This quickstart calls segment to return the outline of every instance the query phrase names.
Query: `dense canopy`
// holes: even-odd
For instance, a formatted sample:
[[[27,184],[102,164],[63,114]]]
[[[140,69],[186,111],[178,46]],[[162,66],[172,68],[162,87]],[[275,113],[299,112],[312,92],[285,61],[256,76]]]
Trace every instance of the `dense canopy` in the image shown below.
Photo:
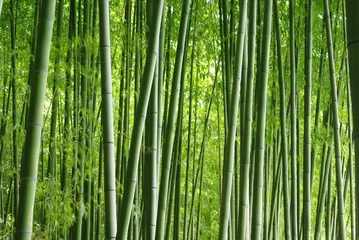
[[[141,239],[145,240],[180,239],[359,239],[359,163],[359,96],[356,91],[359,87],[359,2],[355,0],[142,0],[4,0],[0,0],[0,124],[0,239]]]

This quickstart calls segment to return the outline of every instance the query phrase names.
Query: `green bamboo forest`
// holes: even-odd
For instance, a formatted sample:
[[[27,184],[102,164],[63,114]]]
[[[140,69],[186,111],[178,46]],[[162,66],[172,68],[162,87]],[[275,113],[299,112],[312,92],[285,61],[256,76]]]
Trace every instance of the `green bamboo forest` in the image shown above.
[[[0,0],[0,239],[28,240],[32,239],[77,240],[109,239],[126,240],[220,240],[359,239],[359,0],[78,0]]]

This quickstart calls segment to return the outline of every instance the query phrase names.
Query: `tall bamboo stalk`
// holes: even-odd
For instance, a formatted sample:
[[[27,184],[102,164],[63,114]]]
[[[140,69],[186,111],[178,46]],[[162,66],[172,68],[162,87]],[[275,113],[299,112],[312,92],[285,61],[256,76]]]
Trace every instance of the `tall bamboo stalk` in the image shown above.
[[[247,9],[247,0],[241,1],[240,10],[240,17],[236,47],[235,66],[233,78],[231,98],[229,98],[228,107],[229,111],[228,116],[228,133],[226,137],[225,148],[223,174],[223,180],[221,204],[219,238],[222,239],[228,239],[228,227],[230,215],[230,201],[232,190],[232,183],[235,153],[235,141],[237,129],[238,108],[242,73],[242,67],[245,36],[246,29]]]
[[[106,0],[99,1],[100,39],[101,72],[102,106],[102,118],[103,138],[104,160],[104,174],[105,208],[105,235],[106,239],[115,239],[117,231],[116,212],[116,190],[115,173],[114,150],[114,137],[113,120],[112,97],[111,55],[110,48],[110,34],[109,11],[109,2]]]
[[[89,31],[90,11],[89,0],[84,0],[82,4],[83,4],[83,22],[79,22],[80,27],[78,28],[82,30],[80,35],[83,39],[81,50],[81,70],[80,95],[80,121],[79,142],[80,146],[78,159],[79,158],[78,166],[79,168],[79,175],[77,193],[76,197],[77,197],[76,219],[75,232],[75,239],[80,240],[82,236],[83,215],[85,210],[84,199],[84,192],[85,170],[85,160],[87,152],[87,146],[86,142],[87,138],[88,112],[88,107],[87,103],[88,99],[88,93],[89,81],[87,72],[89,71],[89,53],[87,44],[84,43],[89,40]],[[79,14],[79,20],[81,15]]]
[[[11,0],[10,2],[11,16],[10,20],[11,36],[11,48],[13,52],[11,57],[12,79],[12,113],[13,129],[12,133],[13,137],[12,141],[13,145],[13,152],[12,159],[13,157],[14,177],[14,195],[13,209],[13,213],[15,217],[14,226],[16,226],[16,217],[18,212],[19,196],[19,190],[18,167],[19,169],[18,162],[18,131],[19,125],[18,127],[17,112],[17,79],[16,56],[17,58],[16,49],[16,16],[15,1]]]
[[[0,0],[0,17],[1,15],[2,8],[3,2],[3,0]]]
[[[187,215],[188,204],[189,182],[189,173],[191,161],[191,151],[192,127],[193,97],[193,91],[190,91],[189,99],[188,120],[188,130],[187,143],[186,164],[186,172],[185,177],[186,175],[185,186],[184,214],[183,227],[183,239],[185,240],[187,236],[186,234],[187,232]],[[193,89],[193,71],[194,63],[195,41],[195,35],[193,35],[192,44],[191,62],[190,81],[190,89]]]
[[[354,179],[353,174],[354,176],[353,165],[353,153],[352,134],[351,136],[352,128],[352,108],[350,100],[350,94],[351,90],[350,88],[350,84],[347,84],[347,90],[348,98],[347,96],[348,114],[348,124],[349,142],[350,140],[349,147],[349,157],[348,161],[349,169],[348,169],[350,176],[350,196],[351,216],[351,233],[352,239],[356,239],[356,232],[355,211],[355,198],[354,183]]]
[[[148,45],[146,62],[142,81],[141,90],[135,115],[133,131],[131,141],[129,159],[130,159],[127,171],[124,191],[120,213],[119,224],[120,228],[118,230],[117,239],[127,239],[127,231],[129,226],[130,218],[137,180],[139,157],[141,146],[141,142],[144,126],[146,116],[146,112],[150,96],[153,77],[157,59],[157,49],[161,22],[164,2],[164,0],[156,0],[156,7],[153,14],[155,16],[153,20],[153,27],[150,36]]]
[[[31,239],[33,222],[34,205],[37,177],[38,163],[40,146],[43,115],[43,109],[45,97],[47,77],[52,33],[56,1],[54,0],[42,1],[38,30],[39,34],[43,37],[37,39],[37,46],[34,65],[34,71],[31,83],[31,92],[29,108],[30,109],[27,121],[26,135],[20,177],[20,191],[18,217],[16,232],[16,238],[20,240],[27,239]]]
[[[289,14],[290,30],[289,34],[290,42],[290,85],[291,91],[290,95],[291,113],[291,168],[291,217],[292,239],[298,239],[298,218],[297,214],[298,210],[297,200],[297,145],[296,147],[297,135],[296,133],[297,129],[297,116],[296,87],[296,64],[295,41],[295,31],[294,27],[295,15],[295,0],[289,0]]]
[[[265,134],[266,118],[267,98],[268,76],[271,34],[272,16],[272,0],[266,0],[265,3],[264,24],[262,38],[262,46],[260,66],[257,83],[258,87],[258,92],[257,99],[258,103],[257,110],[257,125],[255,157],[254,181],[253,198],[253,207],[252,226],[252,239],[260,239],[262,228],[262,209],[263,177],[264,152],[265,144]]]
[[[53,97],[51,113],[51,122],[49,151],[48,162],[48,175],[50,179],[56,179],[56,142],[57,120],[59,104],[59,88],[58,90],[59,82],[60,69],[61,51],[61,42],[62,27],[63,9],[64,1],[60,0],[58,4],[57,11],[57,26],[56,39],[57,53],[55,59],[55,75],[53,81],[53,89],[52,87]]]
[[[286,111],[285,86],[283,69],[282,58],[282,44],[280,26],[277,0],[274,0],[274,10],[276,37],[277,52],[278,72],[280,92],[280,111],[281,139],[282,167],[283,195],[284,209],[285,231],[285,239],[291,239],[290,214],[289,192],[288,181],[288,168],[287,137],[286,130],[287,132],[286,117]]]
[[[338,200],[338,209],[337,216],[339,220],[339,239],[345,240],[346,238],[345,222],[344,218],[345,210],[344,191],[343,187],[342,162],[341,149],[340,128],[338,108],[338,101],[336,81],[335,72],[335,66],[333,45],[330,16],[329,5],[327,0],[323,0],[324,7],[325,11],[326,29],[327,40],[330,75],[331,89],[332,106],[333,114],[333,122],[334,138],[335,154],[336,176],[336,180],[337,192],[336,196]]]
[[[357,24],[359,20],[359,2],[354,0],[346,0],[347,26],[347,39],[348,59],[349,65],[350,85],[351,89],[356,89],[358,89],[359,85],[359,81],[357,80],[359,77],[359,69],[357,68],[357,64],[359,60],[359,42],[356,40],[359,39],[359,29],[357,28]],[[359,162],[359,95],[354,93],[354,91],[352,90],[351,94],[353,114],[353,138],[355,149],[355,162]],[[359,197],[359,166],[357,163],[355,166],[355,181],[356,185],[355,190],[355,195]],[[358,227],[359,221],[359,198],[356,198],[355,206],[356,212],[356,224]],[[359,238],[359,231],[356,232],[356,238]]]
[[[164,236],[165,220],[165,212],[167,204],[167,200],[169,181],[169,173],[171,166],[171,160],[173,148],[174,137],[174,133],[176,117],[176,109],[178,104],[179,98],[180,82],[185,48],[185,44],[187,36],[188,19],[190,12],[190,6],[191,0],[184,0],[182,6],[181,18],[176,56],[175,65],[172,83],[170,104],[168,111],[168,119],[166,123],[166,129],[162,157],[162,165],[160,185],[159,193],[158,208],[158,212],[156,230],[156,239],[162,240]]]
[[[149,106],[147,110],[146,129],[145,142],[147,146],[145,153],[144,174],[144,180],[145,194],[144,198],[145,214],[145,232],[144,236],[149,240],[154,240],[156,232],[157,203],[158,189],[158,165],[159,157],[157,148],[160,146],[158,142],[158,138],[160,135],[158,131],[158,125],[161,119],[158,118],[158,108],[162,105],[159,101],[160,96],[159,91],[159,66],[162,62],[157,61],[151,90],[150,101]],[[160,37],[163,31],[163,15],[162,13]],[[159,45],[160,40],[157,46],[157,51],[161,52]]]
[[[303,171],[303,239],[310,240],[311,228],[311,193],[310,178],[312,169],[311,168],[311,123],[312,89],[312,0],[308,0],[306,3],[307,14],[306,19],[306,31],[305,54],[305,77],[306,85],[305,89],[304,130],[304,140]]]
[[[240,168],[240,199],[239,214],[238,227],[239,239],[245,239],[246,233],[247,231],[249,235],[249,220],[246,215],[249,215],[249,176],[250,170],[252,127],[253,105],[253,90],[254,82],[255,60],[256,29],[257,13],[257,1],[253,0],[255,1],[250,1],[249,14],[250,22],[249,20],[248,37],[248,67],[246,96],[245,119],[244,133],[243,146],[244,150]],[[243,222],[247,222],[247,225],[243,224]]]

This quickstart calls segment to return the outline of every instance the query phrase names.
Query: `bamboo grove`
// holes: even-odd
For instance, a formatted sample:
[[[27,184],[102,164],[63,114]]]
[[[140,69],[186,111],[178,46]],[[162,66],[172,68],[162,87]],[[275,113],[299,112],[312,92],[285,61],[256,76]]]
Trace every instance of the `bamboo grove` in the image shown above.
[[[0,0],[0,138],[0,239],[141,239],[146,240],[185,239],[359,239],[359,163],[359,67],[359,2],[355,0],[146,0],[38,0],[32,1]]]

